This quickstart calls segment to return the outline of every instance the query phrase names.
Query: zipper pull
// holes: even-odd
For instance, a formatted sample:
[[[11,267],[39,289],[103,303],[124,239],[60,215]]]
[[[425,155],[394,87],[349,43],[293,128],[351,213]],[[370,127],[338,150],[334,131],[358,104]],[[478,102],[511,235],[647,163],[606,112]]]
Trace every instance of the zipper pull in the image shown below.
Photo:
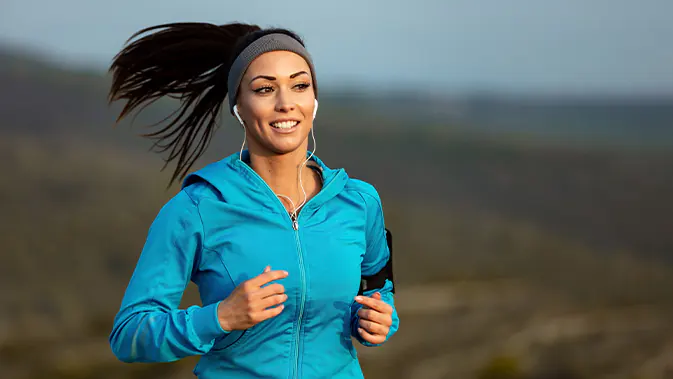
[[[293,226],[293,228],[296,232],[298,229],[298,223],[296,215],[292,214],[291,217],[292,222]]]

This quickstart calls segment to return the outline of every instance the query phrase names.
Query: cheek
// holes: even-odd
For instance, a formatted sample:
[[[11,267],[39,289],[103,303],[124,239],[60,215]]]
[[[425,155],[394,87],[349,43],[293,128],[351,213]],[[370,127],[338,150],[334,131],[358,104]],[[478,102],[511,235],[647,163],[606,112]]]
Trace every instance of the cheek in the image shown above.
[[[312,96],[308,99],[304,100],[299,104],[298,104],[302,113],[305,117],[308,120],[312,120],[313,116],[313,112],[315,107],[315,100]]]
[[[274,107],[273,103],[264,99],[258,99],[255,101],[253,101],[247,104],[249,111],[248,115],[251,121],[256,124],[263,123],[267,120],[273,115],[274,111]]]

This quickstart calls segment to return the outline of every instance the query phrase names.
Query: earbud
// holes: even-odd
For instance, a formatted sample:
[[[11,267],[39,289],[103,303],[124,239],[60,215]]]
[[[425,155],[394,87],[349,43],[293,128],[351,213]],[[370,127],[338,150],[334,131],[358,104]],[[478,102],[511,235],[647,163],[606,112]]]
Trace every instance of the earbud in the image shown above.
[[[233,110],[234,113],[239,122],[242,126],[245,126],[243,121],[240,116],[238,112],[237,105],[234,105]]]
[[[315,119],[318,108],[318,102],[316,98],[314,101],[315,106],[314,104],[313,119]]]

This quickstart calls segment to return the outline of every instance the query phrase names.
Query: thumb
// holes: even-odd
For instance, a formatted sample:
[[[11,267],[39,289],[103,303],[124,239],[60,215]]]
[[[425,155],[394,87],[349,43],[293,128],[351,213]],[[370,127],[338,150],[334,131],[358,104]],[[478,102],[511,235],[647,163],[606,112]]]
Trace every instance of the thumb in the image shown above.
[[[265,273],[271,271],[271,266],[266,266],[266,267],[263,272]]]

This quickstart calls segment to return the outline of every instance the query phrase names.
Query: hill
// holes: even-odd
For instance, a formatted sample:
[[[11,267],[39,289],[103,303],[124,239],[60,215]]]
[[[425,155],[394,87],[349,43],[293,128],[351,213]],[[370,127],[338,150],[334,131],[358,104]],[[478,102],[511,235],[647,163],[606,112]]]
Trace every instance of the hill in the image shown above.
[[[669,125],[673,125],[673,101],[616,101],[613,106],[606,100],[567,101],[504,99],[498,102],[475,98],[426,101],[427,97],[400,94],[376,97],[353,93],[331,93],[326,87],[316,128],[319,155],[333,165],[347,167],[350,173],[371,181],[389,198],[418,198],[510,216],[541,225],[598,248],[626,248],[654,257],[672,260],[673,238],[669,216],[673,208],[673,137]],[[50,139],[76,139],[83,143],[120,147],[126,151],[146,151],[151,144],[135,137],[139,129],[129,129],[126,122],[116,129],[112,127],[119,104],[108,106],[106,102],[108,79],[101,73],[75,72],[54,68],[31,58],[0,53],[0,132],[27,134]],[[240,148],[241,130],[226,114],[212,147],[200,164],[214,160]],[[143,125],[160,120],[168,114],[171,104],[166,101],[140,115],[134,125]],[[498,115],[504,115],[498,131],[490,123],[476,124],[474,120],[499,120]],[[614,137],[605,131],[610,122],[620,124]],[[438,114],[448,114],[454,110],[458,116],[440,121]],[[430,107],[444,110],[440,113],[429,111]],[[539,130],[527,133],[534,123]],[[514,122],[510,119],[517,114],[521,122]],[[405,172],[404,177],[391,174]]]
[[[359,94],[325,92],[316,125],[317,154],[333,167],[346,167],[350,175],[374,183],[383,197],[387,223],[396,236],[400,312],[404,325],[397,338],[382,349],[359,349],[369,378],[553,378],[661,377],[672,360],[673,332],[668,321],[673,315],[673,221],[673,147],[664,123],[669,105],[665,100],[638,102],[613,102],[590,100],[546,104],[540,99],[500,99],[498,107],[481,99],[439,99],[410,94],[371,97]],[[0,269],[2,288],[18,289],[0,292],[0,376],[18,378],[74,378],[185,377],[194,359],[167,365],[124,365],[115,361],[105,344],[113,316],[141,248],[148,226],[160,207],[178,188],[164,189],[169,177],[159,156],[146,153],[151,144],[136,137],[129,123],[112,128],[116,109],[104,102],[108,79],[101,73],[68,71],[29,57],[0,52],[0,170],[6,174],[0,177],[0,245],[4,247]],[[214,142],[197,167],[239,149],[242,131],[226,116]],[[172,104],[164,101],[138,118],[138,125],[165,117]],[[622,130],[619,138],[608,134],[610,114]],[[498,114],[519,118],[497,127],[477,119],[508,120]],[[195,288],[190,286],[183,305],[198,303]],[[594,124],[597,132],[585,137]],[[574,107],[584,111],[569,115]]]

